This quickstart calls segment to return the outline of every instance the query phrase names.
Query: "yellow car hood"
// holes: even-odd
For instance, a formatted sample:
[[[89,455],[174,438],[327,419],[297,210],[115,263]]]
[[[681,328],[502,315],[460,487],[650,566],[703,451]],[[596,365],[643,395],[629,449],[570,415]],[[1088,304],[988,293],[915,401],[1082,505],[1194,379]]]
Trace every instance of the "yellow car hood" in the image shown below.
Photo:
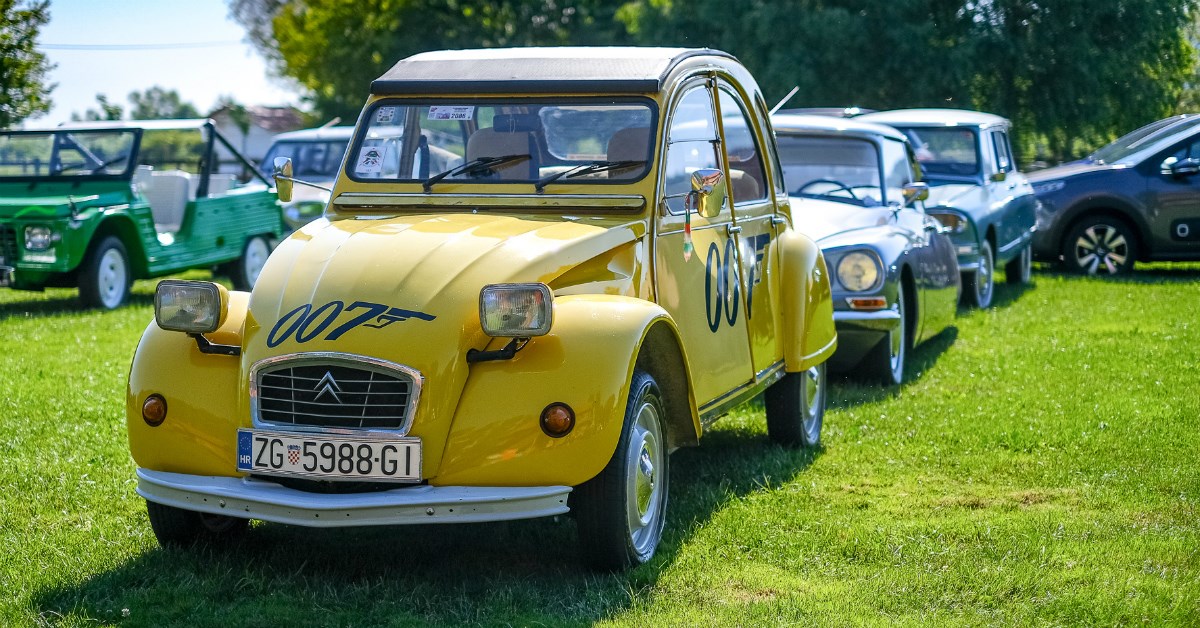
[[[571,268],[639,238],[645,231],[645,222],[630,218],[622,220],[578,219],[464,213],[452,215],[411,215],[381,219],[316,220],[291,236],[273,252],[251,296],[243,340],[245,369],[265,358],[292,353],[331,352],[364,355],[411,367],[421,373],[424,380],[412,433],[426,440],[426,473],[437,456],[468,373],[467,350],[486,348],[490,339],[482,333],[478,315],[479,292],[486,284],[514,282],[551,282]],[[373,316],[351,326],[356,317]]]

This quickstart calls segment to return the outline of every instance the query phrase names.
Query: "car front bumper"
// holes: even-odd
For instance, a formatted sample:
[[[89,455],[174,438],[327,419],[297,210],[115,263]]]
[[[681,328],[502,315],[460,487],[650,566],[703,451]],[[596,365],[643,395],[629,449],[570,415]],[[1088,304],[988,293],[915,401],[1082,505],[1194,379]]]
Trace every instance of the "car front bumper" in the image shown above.
[[[567,495],[572,489],[567,486],[516,487],[404,486],[392,490],[367,493],[326,494],[305,492],[262,479],[189,475],[137,468],[138,494],[149,501],[192,511],[312,527],[336,527],[438,523],[468,523],[513,520],[557,515],[568,512]]]
[[[859,364],[866,353],[887,337],[888,333],[898,328],[901,318],[898,311],[890,309],[871,311],[852,311],[836,310],[833,315],[838,336],[838,347],[830,362],[830,367],[835,371],[842,372],[850,369]]]

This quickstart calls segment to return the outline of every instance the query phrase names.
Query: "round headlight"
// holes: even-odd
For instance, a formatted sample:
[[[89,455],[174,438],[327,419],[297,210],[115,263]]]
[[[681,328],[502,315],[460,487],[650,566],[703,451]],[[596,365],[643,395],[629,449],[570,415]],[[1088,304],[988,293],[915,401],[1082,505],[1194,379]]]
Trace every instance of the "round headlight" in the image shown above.
[[[875,287],[880,277],[880,266],[873,256],[862,252],[852,252],[842,257],[838,263],[837,272],[838,278],[843,287],[850,291],[857,292],[865,291]]]

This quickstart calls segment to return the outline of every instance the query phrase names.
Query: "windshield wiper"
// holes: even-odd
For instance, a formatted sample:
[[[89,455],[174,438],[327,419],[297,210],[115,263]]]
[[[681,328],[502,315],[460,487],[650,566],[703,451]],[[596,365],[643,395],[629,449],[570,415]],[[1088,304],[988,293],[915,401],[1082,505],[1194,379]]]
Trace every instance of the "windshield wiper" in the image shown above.
[[[448,177],[468,172],[473,173],[521,159],[531,159],[529,154],[514,154],[502,156],[477,158],[432,176],[424,181],[422,185],[425,193],[431,193],[433,185]]]
[[[606,171],[630,168],[645,164],[645,160],[623,160],[619,161],[595,161],[587,164],[583,164],[561,171],[553,173],[542,178],[535,183],[535,188],[538,193],[544,192],[545,186],[561,178],[569,178]]]

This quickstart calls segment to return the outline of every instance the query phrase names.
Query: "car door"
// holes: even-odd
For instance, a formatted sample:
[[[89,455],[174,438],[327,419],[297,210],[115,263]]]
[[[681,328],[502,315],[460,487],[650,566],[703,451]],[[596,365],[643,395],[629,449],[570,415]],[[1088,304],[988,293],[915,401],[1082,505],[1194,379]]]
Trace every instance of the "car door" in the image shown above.
[[[776,215],[771,183],[766,174],[763,148],[757,140],[751,105],[731,86],[722,82],[717,89],[726,171],[734,206],[732,231],[741,259],[743,297],[748,338],[756,381],[769,376],[783,365],[779,331],[782,325],[782,313],[778,302],[780,277],[776,231],[783,218]],[[761,123],[765,116],[757,118]]]
[[[1007,131],[997,128],[987,132],[993,169],[990,183],[991,199],[996,211],[995,226],[997,249],[995,253],[997,259],[1008,259],[1014,257],[1024,239],[1024,234],[1035,222],[1036,203],[1024,176],[1015,167]]]
[[[699,77],[683,87],[667,118],[667,133],[658,204],[657,237],[654,252],[657,302],[675,319],[690,366],[696,401],[702,415],[720,408],[721,402],[751,383],[753,378],[742,286],[740,256],[734,232],[732,203],[728,200],[717,215],[708,219],[687,208],[692,173],[700,169],[723,169],[723,163],[710,81]]]
[[[1183,254],[1200,252],[1200,175],[1163,173],[1164,167],[1190,160],[1200,160],[1200,136],[1194,136],[1151,158],[1140,167],[1147,174],[1146,204],[1154,254]]]

